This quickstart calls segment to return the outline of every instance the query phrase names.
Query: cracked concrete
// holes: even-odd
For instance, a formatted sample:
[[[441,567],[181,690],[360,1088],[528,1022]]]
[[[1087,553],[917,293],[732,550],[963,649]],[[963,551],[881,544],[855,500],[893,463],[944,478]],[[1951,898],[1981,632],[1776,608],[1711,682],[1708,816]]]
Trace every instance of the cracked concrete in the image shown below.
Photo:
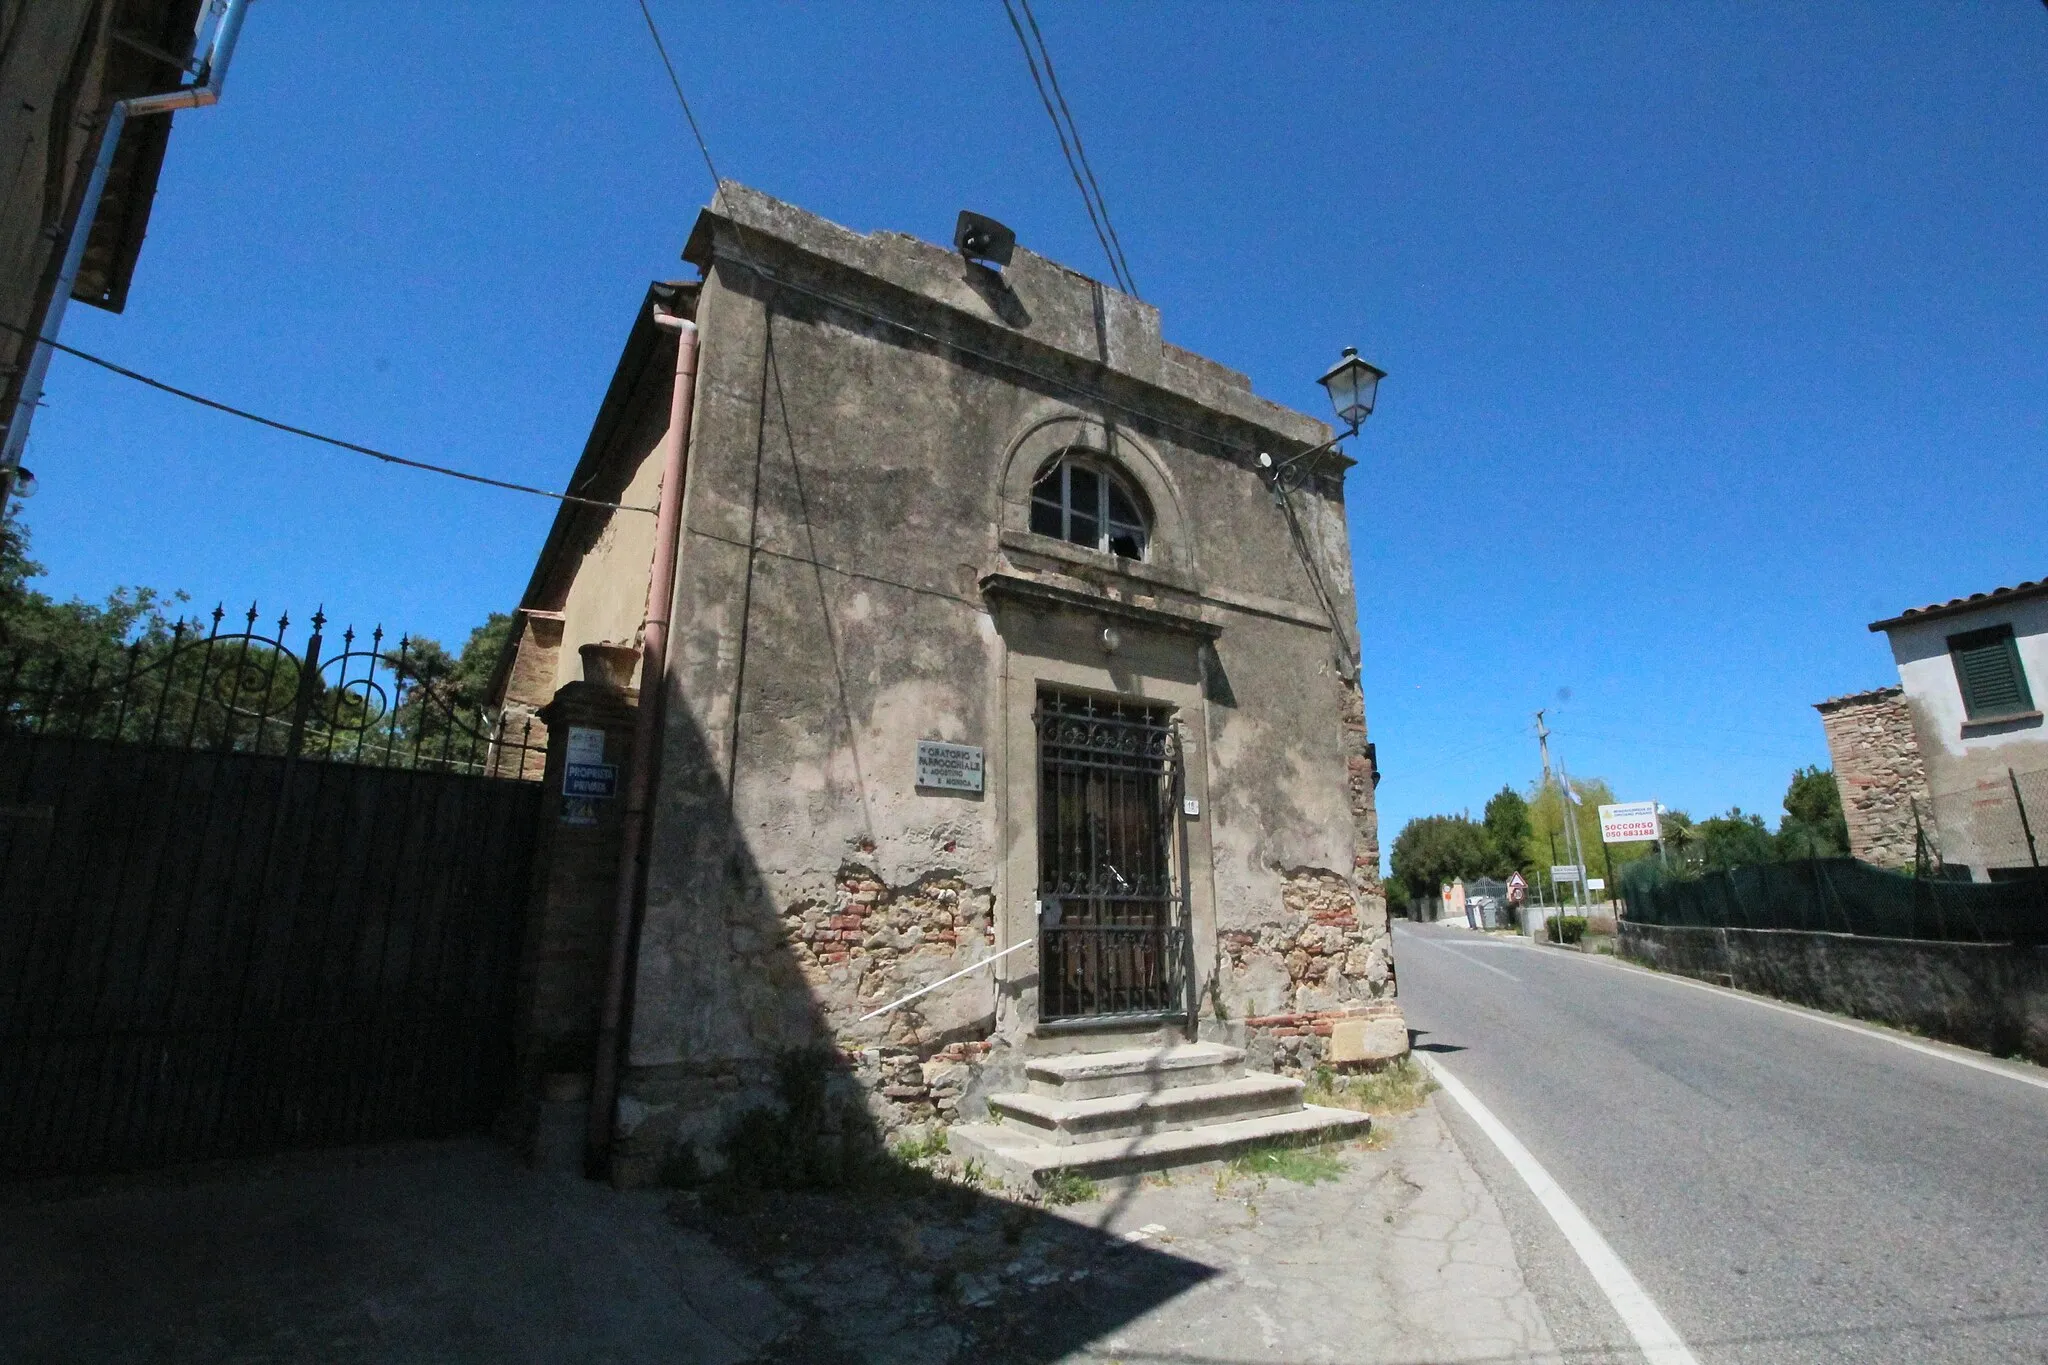
[[[972,1195],[952,1209],[928,1203],[879,1218],[825,1196],[784,1196],[735,1219],[714,1218],[689,1198],[678,1202],[678,1219],[707,1229],[736,1259],[759,1268],[805,1323],[760,1357],[880,1365],[884,1362],[1119,1362],[1123,1365],[1252,1365],[1256,1362],[1385,1365],[1558,1361],[1562,1356],[1521,1272],[1502,1213],[1430,1104],[1410,1115],[1380,1120],[1374,1140],[1335,1148],[1342,1172],[1316,1185],[1237,1175],[1217,1166],[1120,1184],[1092,1202],[1048,1211]]]
[[[944,1182],[899,1193],[762,1195],[715,1212],[700,1195],[613,1191],[567,1175],[526,1170],[489,1143],[465,1142],[315,1154],[113,1182],[95,1193],[36,1202],[28,1189],[0,1201],[0,1356],[12,1361],[242,1362],[443,1360],[966,1365],[1251,1365],[1268,1362],[1368,1365],[1557,1361],[1552,1335],[1523,1278],[1501,1213],[1433,1107],[1378,1121],[1374,1139],[1334,1150],[1342,1169],[1315,1186],[1209,1168],[1126,1183],[1089,1202],[1055,1210]]]
[[[1316,1362],[1321,1365],[1560,1360],[1548,1326],[1523,1279],[1502,1214],[1430,1104],[1410,1116],[1377,1121],[1387,1142],[1381,1150],[1346,1147],[1347,1170],[1334,1181],[1310,1186],[1279,1180],[1182,1181],[1170,1187],[1145,1186],[1102,1207],[1110,1229],[1136,1233],[1153,1226],[1152,1243],[1221,1272],[1079,1353],[1075,1360],[1139,1362]]]

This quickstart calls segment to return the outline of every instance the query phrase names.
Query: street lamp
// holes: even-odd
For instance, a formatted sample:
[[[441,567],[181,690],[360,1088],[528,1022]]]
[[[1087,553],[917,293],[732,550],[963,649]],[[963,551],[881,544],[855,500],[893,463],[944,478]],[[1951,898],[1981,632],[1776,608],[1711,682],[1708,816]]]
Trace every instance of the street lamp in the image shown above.
[[[1336,414],[1349,428],[1347,435],[1356,433],[1373,410],[1378,382],[1385,377],[1385,372],[1358,358],[1356,348],[1345,347],[1340,360],[1318,380],[1329,392]]]
[[[1266,472],[1276,498],[1286,491],[1298,486],[1305,470],[1305,462],[1355,435],[1374,409],[1377,386],[1386,373],[1358,357],[1355,347],[1345,347],[1339,361],[1317,380],[1329,392],[1334,410],[1347,429],[1327,442],[1295,455],[1276,465],[1271,455],[1261,451],[1258,457],[1258,469]]]

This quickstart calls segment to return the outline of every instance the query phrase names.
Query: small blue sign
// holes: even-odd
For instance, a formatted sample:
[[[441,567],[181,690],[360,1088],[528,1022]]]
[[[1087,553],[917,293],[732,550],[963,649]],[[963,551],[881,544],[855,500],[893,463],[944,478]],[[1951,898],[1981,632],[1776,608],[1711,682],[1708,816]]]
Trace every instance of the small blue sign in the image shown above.
[[[563,793],[567,798],[606,799],[616,797],[618,765],[595,763],[570,763],[565,765]]]

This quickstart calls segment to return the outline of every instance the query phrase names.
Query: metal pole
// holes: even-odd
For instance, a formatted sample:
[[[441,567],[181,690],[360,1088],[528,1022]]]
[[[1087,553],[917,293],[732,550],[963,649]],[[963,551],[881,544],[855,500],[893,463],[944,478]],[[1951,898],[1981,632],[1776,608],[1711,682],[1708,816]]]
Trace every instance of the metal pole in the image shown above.
[[[628,974],[636,934],[644,850],[660,746],[661,706],[664,694],[683,495],[686,480],[698,359],[698,330],[694,321],[655,310],[654,323],[676,333],[677,345],[668,428],[664,438],[662,477],[642,639],[639,698],[627,778],[627,796],[602,997],[586,1132],[585,1171],[594,1180],[609,1176],[622,1057]]]
[[[1577,900],[1582,914],[1588,909],[1585,881],[1586,873],[1582,842],[1579,837],[1572,790],[1570,786],[1568,772],[1560,758],[1558,765],[1562,794],[1568,850],[1573,858],[1576,871]]]
[[[2029,849],[2030,861],[2034,869],[2038,870],[2041,866],[2035,838],[2032,831],[2023,797],[2013,769],[2008,767],[2008,776],[2013,792],[2022,827]]]

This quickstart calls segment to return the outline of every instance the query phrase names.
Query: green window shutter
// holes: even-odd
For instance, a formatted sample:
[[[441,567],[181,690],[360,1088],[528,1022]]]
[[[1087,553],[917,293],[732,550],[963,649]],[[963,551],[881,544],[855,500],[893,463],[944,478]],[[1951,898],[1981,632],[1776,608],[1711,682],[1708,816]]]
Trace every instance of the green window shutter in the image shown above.
[[[2003,626],[1951,637],[1948,643],[1968,717],[1972,720],[2029,711],[2033,705],[2010,626]]]

